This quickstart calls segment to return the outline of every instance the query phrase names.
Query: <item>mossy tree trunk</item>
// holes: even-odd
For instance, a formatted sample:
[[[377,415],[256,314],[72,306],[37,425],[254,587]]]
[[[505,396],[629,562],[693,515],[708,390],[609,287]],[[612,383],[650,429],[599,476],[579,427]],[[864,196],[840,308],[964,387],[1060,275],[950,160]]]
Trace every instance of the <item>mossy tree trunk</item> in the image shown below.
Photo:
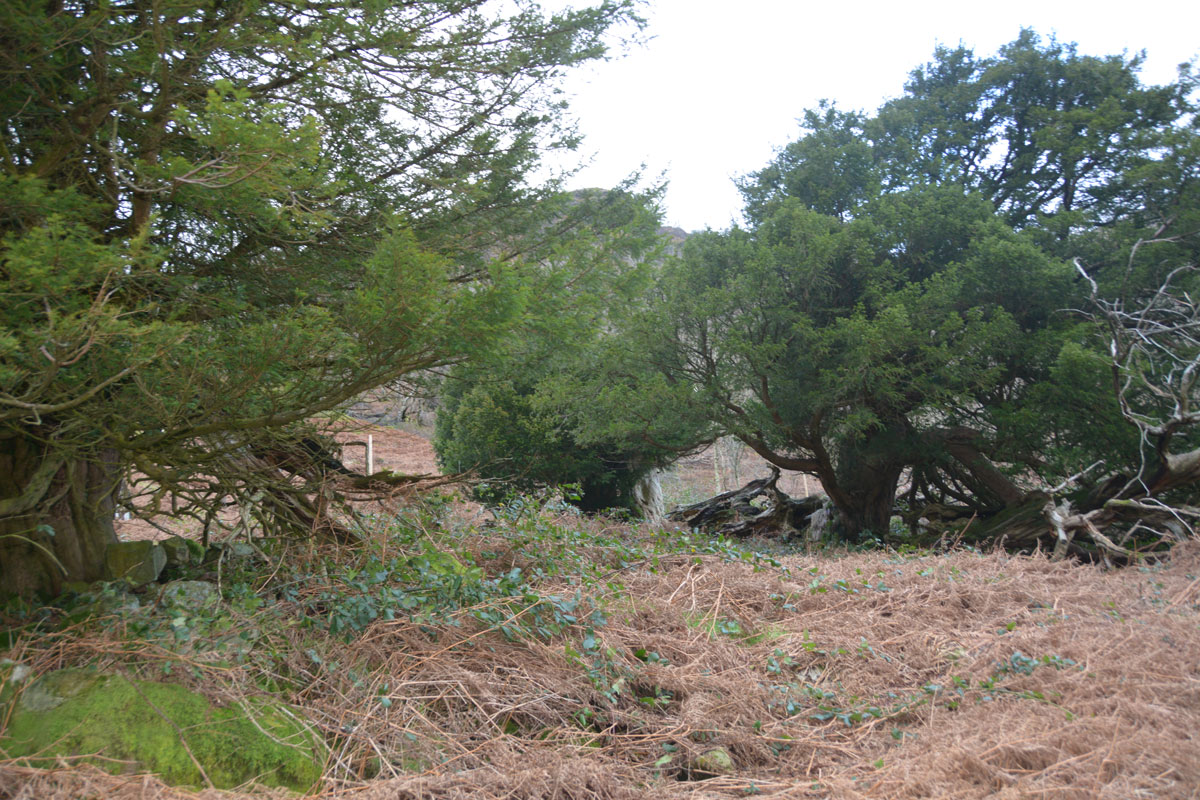
[[[61,592],[65,582],[98,580],[104,576],[106,546],[117,540],[113,525],[116,491],[121,478],[115,451],[103,451],[95,460],[57,459],[36,438],[0,438],[0,595],[53,595]]]

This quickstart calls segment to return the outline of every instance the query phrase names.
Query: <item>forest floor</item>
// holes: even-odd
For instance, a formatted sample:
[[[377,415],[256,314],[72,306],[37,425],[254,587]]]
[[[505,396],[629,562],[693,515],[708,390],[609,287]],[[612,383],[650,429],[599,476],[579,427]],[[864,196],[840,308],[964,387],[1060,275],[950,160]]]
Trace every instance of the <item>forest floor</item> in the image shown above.
[[[224,701],[269,691],[292,706],[330,746],[323,783],[313,793],[323,799],[619,800],[625,798],[1200,798],[1200,539],[1178,544],[1168,557],[1118,570],[998,552],[800,550],[781,544],[726,542],[691,533],[579,517],[553,503],[494,515],[436,494],[426,504],[379,515],[367,545],[354,549],[298,545],[225,565],[220,616],[195,622],[193,638],[182,638],[145,603],[136,629],[119,617],[60,628],[37,628],[0,654],[39,672],[71,665],[98,664],[181,682]],[[146,775],[112,775],[79,763],[50,765],[0,760],[0,798],[30,800],[77,798],[250,800],[284,793],[177,789]],[[412,431],[373,430],[377,468],[424,472],[432,463],[426,440]],[[230,655],[215,644],[237,630],[254,630],[255,646],[230,669]],[[711,495],[714,462],[697,459],[687,491]]]

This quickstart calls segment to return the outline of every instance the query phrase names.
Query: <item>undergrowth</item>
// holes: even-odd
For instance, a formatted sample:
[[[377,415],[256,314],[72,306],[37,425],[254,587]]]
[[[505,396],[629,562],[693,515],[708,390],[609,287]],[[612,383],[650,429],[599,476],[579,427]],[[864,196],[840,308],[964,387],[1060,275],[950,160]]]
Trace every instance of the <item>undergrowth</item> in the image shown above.
[[[815,796],[902,796],[922,780],[904,764],[930,763],[961,797],[987,796],[966,787],[1024,786],[1031,791],[1072,785],[1054,759],[1105,775],[1113,797],[1148,791],[1167,797],[1193,773],[1162,739],[1196,723],[1187,682],[1200,679],[1193,662],[1172,662],[1175,653],[1200,653],[1200,581],[1188,567],[1146,566],[1106,576],[1093,568],[973,551],[938,554],[921,550],[801,555],[778,548],[769,556],[736,542],[579,515],[555,496],[524,498],[471,518],[439,496],[395,514],[362,518],[362,542],[354,546],[319,545],[312,541],[228,542],[215,557],[171,576],[204,582],[219,590],[215,602],[179,603],[116,584],[89,587],[49,607],[9,609],[13,645],[2,655],[36,673],[89,663],[189,686],[220,702],[267,692],[293,705],[331,747],[325,786],[330,796],[386,778],[438,781],[462,774],[520,774],[552,796],[555,781],[537,772],[540,763],[585,764],[595,786],[620,786],[629,796],[689,794],[693,783],[721,796],[784,793],[802,784]],[[1135,758],[1102,754],[1118,731],[1139,730]],[[1142,710],[1154,709],[1156,728],[1140,727]],[[958,747],[958,761],[938,761],[946,746]],[[953,772],[969,762],[979,784]],[[600,789],[580,797],[622,796]]]
[[[157,585],[134,589],[120,582],[78,587],[45,607],[14,603],[5,610],[4,627],[16,636],[11,652],[26,661],[99,661],[140,671],[144,676],[183,682],[214,694],[229,686],[231,665],[243,670],[239,689],[268,691],[299,703],[319,692],[370,694],[381,709],[391,708],[388,683],[374,674],[381,664],[361,657],[361,643],[384,625],[395,623],[434,642],[466,639],[466,647],[494,635],[507,642],[557,642],[563,658],[601,698],[615,704],[623,694],[652,708],[670,702],[669,691],[637,686],[639,665],[669,663],[655,652],[639,651],[631,661],[603,643],[599,633],[607,623],[610,606],[629,597],[620,575],[631,570],[658,573],[667,561],[715,559],[784,571],[777,560],[701,534],[641,529],[626,523],[601,524],[581,516],[558,496],[518,497],[492,511],[493,519],[481,525],[450,519],[447,498],[436,495],[395,515],[360,516],[361,543],[355,546],[319,546],[312,542],[254,540],[250,545],[218,544],[204,563],[176,571],[171,578],[209,582],[219,587],[219,601],[187,606],[163,601]],[[327,728],[326,737],[346,743],[355,726]],[[589,721],[595,713],[582,698],[572,719]]]

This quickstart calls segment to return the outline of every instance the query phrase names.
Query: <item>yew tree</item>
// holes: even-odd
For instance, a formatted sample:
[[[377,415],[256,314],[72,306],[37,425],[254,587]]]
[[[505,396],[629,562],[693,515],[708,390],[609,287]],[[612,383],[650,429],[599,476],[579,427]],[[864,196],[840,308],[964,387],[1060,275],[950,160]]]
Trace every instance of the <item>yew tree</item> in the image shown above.
[[[547,149],[574,145],[555,88],[565,69],[604,54],[606,31],[638,21],[625,0],[547,15],[533,1],[429,0],[401,3],[270,0],[182,0],[172,3],[14,0],[0,7],[0,475],[0,592],[55,592],[65,581],[101,578],[121,477],[132,469],[154,481],[152,504],[180,498],[189,512],[208,519],[233,496],[247,502],[265,526],[289,531],[313,523],[312,482],[321,476],[300,441],[310,420],[368,389],[421,369],[454,362],[494,338],[520,311],[523,294],[515,288],[524,262],[539,245],[541,189],[528,178]]]
[[[455,367],[442,383],[434,447],[445,471],[470,472],[487,482],[491,497],[570,483],[577,491],[574,502],[588,512],[634,505],[633,487],[654,468],[666,465],[671,456],[641,439],[608,427],[597,433],[590,429],[599,412],[592,398],[583,401],[579,388],[601,377],[608,365],[606,349],[622,315],[647,288],[652,271],[664,252],[657,189],[638,193],[627,186],[612,190],[582,190],[562,197],[544,235],[557,245],[542,252],[538,270],[526,273],[525,289],[541,301],[485,356]]]
[[[1091,57],[1027,31],[993,57],[979,58],[966,48],[940,49],[932,62],[913,72],[902,96],[871,114],[841,111],[829,103],[805,114],[802,134],[762,170],[743,179],[746,226],[690,237],[680,258],[666,269],[637,337],[662,378],[676,388],[674,405],[701,414],[780,468],[816,474],[837,510],[846,537],[885,536],[900,499],[914,519],[928,513],[999,519],[1030,506],[1038,519],[1048,498],[1039,493],[1103,460],[1111,471],[1138,461],[1138,434],[1113,391],[1108,342],[1089,321],[1091,289],[1076,264],[1099,283],[1100,296],[1122,296],[1131,308],[1144,288],[1155,291],[1169,270],[1194,262],[1197,167],[1193,77],[1185,69],[1176,83],[1150,87],[1139,80],[1140,56]]]
[[[469,470],[486,481],[493,497],[552,486],[573,485],[573,502],[586,513],[620,509],[652,515],[657,482],[654,472],[714,441],[716,427],[700,413],[689,413],[651,363],[633,329],[646,320],[647,300],[655,295],[664,264],[678,249],[678,231],[661,227],[660,188],[634,192],[632,182],[613,191],[585,190],[566,197],[547,233],[559,243],[525,287],[544,302],[487,355],[452,369],[442,384],[434,447],[444,470]],[[565,231],[585,232],[573,241]]]

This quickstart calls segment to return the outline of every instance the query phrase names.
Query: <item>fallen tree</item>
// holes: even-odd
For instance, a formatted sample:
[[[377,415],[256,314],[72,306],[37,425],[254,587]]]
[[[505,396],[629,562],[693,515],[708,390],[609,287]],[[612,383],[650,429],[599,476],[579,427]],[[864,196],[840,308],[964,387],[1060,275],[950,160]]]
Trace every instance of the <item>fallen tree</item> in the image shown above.
[[[1075,508],[1072,500],[1056,491],[1033,490],[1022,495],[1019,502],[983,518],[970,508],[930,504],[906,515],[899,505],[893,509],[900,518],[909,520],[911,526],[942,541],[992,545],[1012,550],[1051,550],[1054,561],[1069,555],[1109,563],[1126,563],[1135,553],[1123,544],[1140,532],[1158,539],[1148,549],[1156,549],[1157,544],[1178,542],[1194,532],[1193,521],[1200,518],[1200,508],[1189,505],[1171,505],[1151,496],[1129,499],[1113,496],[1100,505]],[[772,466],[770,475],[697,503],[672,509],[666,519],[720,536],[735,537],[758,536],[787,539],[805,533],[821,535],[828,519],[829,499],[820,493],[796,500],[776,487],[781,472]],[[892,538],[890,531],[878,537],[885,541]]]
[[[1074,554],[1121,561],[1132,557],[1131,546],[1143,549],[1193,536],[1200,513],[1193,498],[1200,479],[1200,411],[1196,380],[1200,375],[1200,304],[1187,285],[1196,279],[1196,264],[1187,263],[1169,272],[1154,290],[1128,300],[1102,298],[1098,284],[1077,259],[1076,269],[1090,288],[1090,308],[1083,314],[1103,327],[1107,335],[1112,386],[1123,420],[1138,432],[1139,462],[1130,468],[1105,471],[1101,460],[1052,488],[1022,491],[1015,481],[992,469],[986,469],[988,481],[1006,501],[1002,510],[980,521],[972,539],[997,541],[1014,548],[1051,547],[1055,559]],[[1127,277],[1134,273],[1138,252],[1146,245],[1180,243],[1192,235],[1165,236],[1165,224],[1154,238],[1138,240],[1131,249],[1126,266]],[[964,463],[971,463],[972,446],[963,442],[949,452]]]
[[[769,476],[751,481],[739,489],[731,490],[694,504],[675,508],[667,515],[667,519],[723,536],[740,537],[753,535],[774,536],[794,534],[809,529],[814,515],[824,507],[826,501],[824,495],[813,495],[800,499],[793,499],[777,487],[782,472],[772,465]],[[762,497],[765,501],[757,506],[753,501]]]

